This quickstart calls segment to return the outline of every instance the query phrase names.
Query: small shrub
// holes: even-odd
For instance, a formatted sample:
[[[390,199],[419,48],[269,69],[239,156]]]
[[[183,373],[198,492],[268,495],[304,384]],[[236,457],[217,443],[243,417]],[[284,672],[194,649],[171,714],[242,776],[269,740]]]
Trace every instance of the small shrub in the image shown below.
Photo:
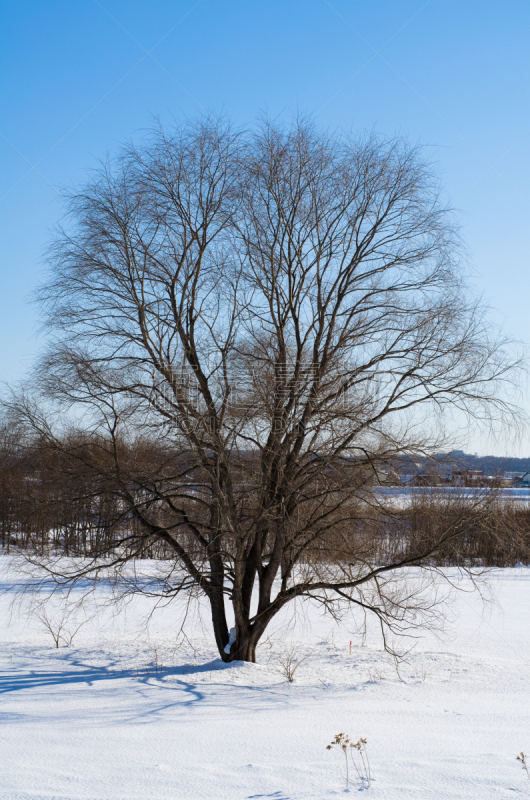
[[[276,669],[285,677],[288,682],[293,682],[295,673],[298,668],[309,656],[309,654],[299,658],[296,648],[292,647],[282,655],[275,657],[279,667]]]
[[[325,748],[329,750],[337,746],[342,752],[345,758],[345,766],[346,770],[345,777],[347,790],[350,783],[349,776],[349,768],[350,760],[354,768],[361,783],[361,788],[369,788],[371,785],[371,775],[368,757],[366,749],[367,739],[361,737],[356,743],[352,742],[347,735],[343,733],[339,733],[331,743]]]
[[[71,646],[76,635],[80,629],[88,620],[85,619],[79,623],[75,620],[74,616],[75,610],[65,605],[54,614],[50,613],[45,604],[42,603],[35,606],[32,610],[34,616],[51,635],[58,650],[62,641],[67,646]]]
[[[525,753],[521,751],[519,755],[515,758],[522,763],[522,769],[525,770],[527,776],[530,781],[530,773],[528,767],[527,760],[526,762],[527,756]]]

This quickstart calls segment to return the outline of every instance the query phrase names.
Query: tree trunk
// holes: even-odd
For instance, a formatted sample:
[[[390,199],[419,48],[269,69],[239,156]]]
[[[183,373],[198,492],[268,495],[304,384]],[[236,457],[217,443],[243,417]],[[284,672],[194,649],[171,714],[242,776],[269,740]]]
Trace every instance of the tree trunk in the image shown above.
[[[216,593],[209,596],[212,617],[212,621],[214,633],[218,650],[223,660],[229,660],[225,658],[224,649],[228,643],[229,637],[223,598],[222,593]]]
[[[227,654],[224,649],[220,653],[223,661],[227,662],[238,660],[252,663],[256,663],[256,649],[259,642],[269,623],[279,609],[271,609],[267,617],[263,617],[252,624],[248,623],[236,626],[236,638]]]
[[[246,632],[242,635],[238,635],[238,637],[232,646],[228,654],[223,652],[222,656],[224,661],[243,661],[252,663],[256,663],[256,646],[260,638]]]

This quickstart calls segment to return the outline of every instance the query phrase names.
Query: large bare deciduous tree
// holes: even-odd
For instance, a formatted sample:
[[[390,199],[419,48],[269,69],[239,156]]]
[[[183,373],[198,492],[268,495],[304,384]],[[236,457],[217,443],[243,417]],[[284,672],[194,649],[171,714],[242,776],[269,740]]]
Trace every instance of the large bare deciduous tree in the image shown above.
[[[497,388],[509,373],[506,358],[477,305],[470,300],[460,271],[460,251],[452,215],[440,200],[437,181],[421,150],[400,139],[326,134],[304,119],[287,126],[266,122],[242,133],[222,119],[204,119],[172,130],[157,128],[141,146],[129,146],[68,198],[70,218],[51,249],[51,276],[41,295],[53,335],[37,377],[44,395],[91,444],[75,450],[73,433],[54,433],[27,401],[18,400],[19,417],[99,477],[119,499],[113,533],[91,558],[69,564],[49,562],[47,567],[58,580],[74,581],[112,567],[117,573],[162,542],[166,558],[158,562],[157,592],[166,597],[197,590],[208,598],[217,645],[223,659],[255,660],[256,646],[272,618],[291,600],[310,596],[333,610],[345,603],[373,612],[390,629],[406,626],[427,610],[423,600],[401,590],[400,571],[413,565],[428,570],[433,552],[465,532],[470,510],[440,518],[428,531],[394,547],[391,532],[372,523],[373,485],[380,468],[400,455],[435,451],[448,411],[476,418],[506,411]],[[131,447],[141,439],[150,445]]]

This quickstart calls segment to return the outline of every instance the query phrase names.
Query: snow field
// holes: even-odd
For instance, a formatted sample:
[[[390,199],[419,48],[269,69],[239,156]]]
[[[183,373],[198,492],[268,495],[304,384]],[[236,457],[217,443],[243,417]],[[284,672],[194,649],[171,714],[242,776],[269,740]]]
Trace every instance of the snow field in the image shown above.
[[[373,781],[366,797],[376,800],[530,797],[530,783],[515,756],[522,750],[530,753],[530,568],[492,571],[490,583],[495,601],[484,605],[476,593],[455,593],[447,635],[440,639],[430,633],[417,642],[398,671],[383,649],[375,626],[362,643],[351,617],[337,624],[307,603],[277,621],[258,652],[259,664],[224,664],[216,655],[206,609],[187,611],[186,638],[177,635],[184,612],[181,600],[156,612],[146,624],[153,601],[137,598],[116,616],[111,605],[92,610],[70,646],[57,649],[43,625],[20,606],[10,613],[11,592],[1,595],[0,798],[7,800],[226,800],[269,798],[276,800],[322,800],[345,795],[340,754],[325,748],[341,730],[355,740],[365,736]],[[291,683],[286,682],[279,660],[289,651],[302,660]],[[4,556],[2,582],[7,589],[17,579]],[[354,774],[348,797],[362,789]],[[104,586],[96,594],[97,602],[105,600]]]

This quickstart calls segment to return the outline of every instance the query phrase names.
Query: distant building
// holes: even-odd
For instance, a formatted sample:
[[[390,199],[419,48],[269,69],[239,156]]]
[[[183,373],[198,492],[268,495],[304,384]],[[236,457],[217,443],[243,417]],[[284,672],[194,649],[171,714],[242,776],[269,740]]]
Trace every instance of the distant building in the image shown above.
[[[447,484],[447,480],[442,475],[436,474],[421,474],[416,476],[414,482],[416,486],[429,487],[439,486]]]
[[[530,487],[530,472],[526,472],[522,477],[520,485],[521,488],[525,488]]]
[[[453,470],[451,481],[454,486],[458,486],[470,488],[483,488],[487,487],[500,488],[510,488],[514,485],[512,477],[508,475],[501,476],[499,475],[487,475],[481,470]]]
[[[375,469],[375,474],[376,482],[382,485],[400,485],[401,481],[400,477],[396,470],[389,468],[384,469]]]

